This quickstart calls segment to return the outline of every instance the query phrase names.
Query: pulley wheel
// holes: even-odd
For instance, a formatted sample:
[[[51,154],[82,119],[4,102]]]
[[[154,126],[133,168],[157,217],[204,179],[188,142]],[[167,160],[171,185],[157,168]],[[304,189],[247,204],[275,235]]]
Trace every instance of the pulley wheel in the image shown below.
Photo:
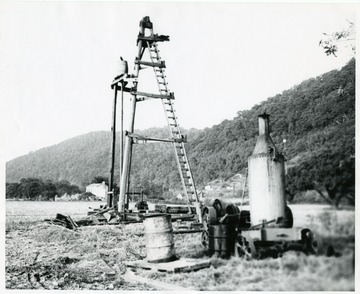
[[[255,247],[254,240],[250,238],[248,239],[243,236],[239,235],[241,236],[238,236],[237,241],[235,245],[236,246],[235,250],[235,254],[239,257],[245,256],[248,259],[257,258],[258,256],[257,252]]]
[[[226,206],[225,212],[230,215],[236,215],[240,214],[240,210],[239,209],[236,205],[232,204],[230,204]]]
[[[202,243],[205,248],[208,248],[209,244],[209,232],[207,230],[203,230],[201,238],[202,238]]]
[[[234,204],[230,204],[226,206],[226,210],[225,211],[227,215],[223,223],[232,224],[238,226],[240,219],[240,212],[239,208],[235,205]]]
[[[219,199],[215,199],[213,203],[213,207],[215,208],[216,212],[217,218],[219,218],[225,215],[226,211],[226,206],[225,202]]]
[[[303,243],[303,252],[306,254],[316,254],[317,252],[316,248],[315,248],[317,244],[316,243],[313,239],[313,234],[311,230],[306,228],[301,231],[301,239]]]
[[[285,208],[285,216],[281,222],[280,225],[281,228],[292,228],[293,226],[293,215],[291,210],[287,205]]]

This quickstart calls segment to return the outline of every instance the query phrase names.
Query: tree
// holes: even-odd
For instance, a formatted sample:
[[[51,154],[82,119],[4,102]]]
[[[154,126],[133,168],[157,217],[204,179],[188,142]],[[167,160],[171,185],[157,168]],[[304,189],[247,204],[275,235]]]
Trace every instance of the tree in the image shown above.
[[[80,187],[76,185],[72,185],[70,186],[71,192],[71,194],[75,194],[80,193],[82,192],[80,188],[78,188]]]
[[[141,189],[144,194],[151,198],[159,198],[163,193],[163,186],[159,184],[153,183],[155,182],[150,180],[146,180],[141,182]]]
[[[41,179],[35,178],[22,178],[20,181],[22,197],[29,200],[34,200],[39,196],[41,195],[44,183],[43,183]]]
[[[96,196],[90,192],[86,192],[82,193],[79,197],[79,200],[82,201],[90,201],[95,198],[96,198]]]
[[[109,181],[107,177],[101,176],[96,176],[92,179],[91,183],[100,183],[100,184],[104,182],[105,182],[106,185],[109,185]]]
[[[355,158],[351,154],[341,159],[341,155],[336,152],[329,150],[325,151],[313,156],[301,164],[288,170],[287,179],[287,189],[290,194],[294,194],[300,191],[314,190],[328,203],[338,208],[339,204],[342,199],[347,199],[350,204],[355,205]]]
[[[45,200],[54,200],[56,195],[57,195],[57,191],[56,186],[51,180],[46,180],[43,185],[43,190],[41,193],[42,198]]]
[[[348,21],[348,28],[344,30],[336,32],[330,34],[326,33],[323,33],[324,37],[325,38],[320,40],[319,44],[324,50],[327,56],[332,55],[336,56],[337,58],[336,54],[339,50],[339,46],[343,46],[346,47],[350,46],[350,47],[354,54],[356,49],[355,42],[355,27],[353,22]]]
[[[22,193],[21,192],[21,187],[20,183],[6,183],[6,198],[9,199],[14,199],[21,198]]]
[[[37,200],[41,197],[42,200],[54,200],[56,195],[64,195],[65,193],[70,195],[75,194],[81,192],[79,187],[75,185],[71,185],[69,181],[63,180],[55,183],[51,180],[43,180],[39,178],[22,178],[19,183],[6,183],[6,198],[13,198],[17,199],[22,198],[30,200]]]
[[[69,194],[70,195],[80,193],[81,191],[79,187],[75,185],[72,185],[69,181],[65,180],[61,180],[63,181],[56,182],[55,185],[57,192],[58,195],[61,196],[65,194]]]

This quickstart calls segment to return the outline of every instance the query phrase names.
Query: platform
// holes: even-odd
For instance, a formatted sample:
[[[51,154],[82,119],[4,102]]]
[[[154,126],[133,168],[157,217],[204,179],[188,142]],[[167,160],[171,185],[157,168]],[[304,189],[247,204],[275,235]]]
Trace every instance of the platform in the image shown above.
[[[203,268],[207,268],[211,266],[210,260],[204,260],[188,258],[181,258],[174,261],[163,263],[151,263],[146,260],[142,260],[127,262],[125,263],[128,267],[148,269],[149,270],[156,270],[160,272],[174,273],[187,272],[198,270]]]

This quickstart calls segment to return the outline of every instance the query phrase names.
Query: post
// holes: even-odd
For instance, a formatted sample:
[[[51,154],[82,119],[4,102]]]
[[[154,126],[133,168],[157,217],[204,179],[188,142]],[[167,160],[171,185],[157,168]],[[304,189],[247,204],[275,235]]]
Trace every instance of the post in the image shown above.
[[[120,181],[120,189],[118,209],[119,212],[124,215],[125,209],[125,204],[128,181],[129,174],[131,161],[132,145],[133,143],[132,138],[127,135],[127,132],[132,133],[134,132],[135,115],[136,105],[136,99],[137,83],[138,82],[134,83],[134,88],[135,94],[132,94],[132,97],[130,101],[129,123],[128,126],[127,131],[125,131],[125,142],[124,147],[121,178]],[[139,61],[142,55],[143,45],[144,41],[140,40],[138,42],[138,55],[137,57]],[[143,26],[143,22],[140,22],[140,35],[144,35],[145,27]],[[140,66],[139,64],[136,64],[136,71],[135,76],[137,77],[139,76]]]
[[[123,137],[123,118],[124,114],[123,109],[124,100],[123,96],[124,92],[124,88],[125,84],[123,79],[120,81],[121,85],[121,92],[120,111],[120,134],[119,153],[120,153],[119,158],[119,174],[120,178],[119,182],[119,186],[121,186],[120,183],[122,175],[123,157],[124,138]],[[118,212],[118,195],[114,195],[113,198],[113,206]]]
[[[128,170],[127,187],[125,201],[125,208],[128,209],[129,207],[129,199],[128,199],[130,192],[130,178],[131,172],[132,156],[132,152],[133,144],[131,144],[130,151],[130,156]],[[135,188],[133,185],[133,193]]]
[[[124,117],[123,108],[123,94],[124,82],[122,79],[121,84],[121,94],[120,113],[120,156],[119,160],[120,174],[120,180],[122,175],[123,159],[123,150],[124,144],[123,131],[123,115]]]
[[[114,191],[113,187],[114,177],[114,173],[115,153],[116,133],[116,114],[117,94],[117,85],[115,85],[114,90],[113,112],[112,119],[112,132],[111,153],[110,166],[109,187],[109,192],[110,192],[107,196],[107,206],[109,207],[113,207]]]
[[[120,213],[124,213],[124,207],[127,188],[127,184],[129,175],[129,170],[131,157],[132,147],[132,138],[125,133],[125,139],[124,154],[122,172],[121,177],[120,188],[119,203],[118,207]],[[131,100],[131,105],[130,120],[128,128],[129,132],[133,133],[134,127],[135,114],[136,104],[136,98],[134,95]]]

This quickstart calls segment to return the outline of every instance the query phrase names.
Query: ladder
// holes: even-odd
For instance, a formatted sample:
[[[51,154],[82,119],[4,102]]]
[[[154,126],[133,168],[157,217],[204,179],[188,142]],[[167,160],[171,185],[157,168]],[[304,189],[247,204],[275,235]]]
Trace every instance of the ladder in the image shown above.
[[[189,203],[194,202],[195,206],[199,201],[193,177],[188,160],[185,148],[186,136],[182,135],[178,120],[175,114],[173,99],[162,99],[161,98],[169,129],[170,137],[174,139],[173,144],[179,171],[185,195]],[[171,93],[168,88],[168,83],[166,82],[165,67],[158,67],[160,68],[153,67],[157,82],[159,91],[162,94],[170,95]],[[148,48],[152,62],[161,61],[157,43],[155,41],[152,45],[148,43]]]
[[[160,58],[160,51],[157,46],[159,42],[169,41],[169,36],[159,35],[153,33],[153,25],[149,17],[144,17],[140,23],[140,32],[137,39],[138,49],[138,55],[135,61],[135,67],[137,70],[137,74],[136,78],[138,79],[139,71],[148,68],[152,68],[154,72],[158,88],[159,94],[154,94],[139,92],[137,90],[137,84],[130,93],[135,96],[137,101],[141,101],[149,99],[160,99],[162,103],[168,125],[170,138],[169,140],[149,138],[143,138],[146,140],[171,142],[173,146],[184,193],[189,205],[194,205],[200,222],[202,222],[200,201],[197,193],[193,177],[186,152],[184,143],[186,143],[187,137],[182,134],[179,126],[178,119],[175,114],[174,103],[173,105],[174,95],[169,89],[166,79],[165,70],[166,66],[164,61]],[[146,61],[144,58],[144,51],[148,51],[150,60]],[[139,138],[140,136],[133,134],[129,134],[130,137]],[[150,34],[145,34],[147,29]]]

